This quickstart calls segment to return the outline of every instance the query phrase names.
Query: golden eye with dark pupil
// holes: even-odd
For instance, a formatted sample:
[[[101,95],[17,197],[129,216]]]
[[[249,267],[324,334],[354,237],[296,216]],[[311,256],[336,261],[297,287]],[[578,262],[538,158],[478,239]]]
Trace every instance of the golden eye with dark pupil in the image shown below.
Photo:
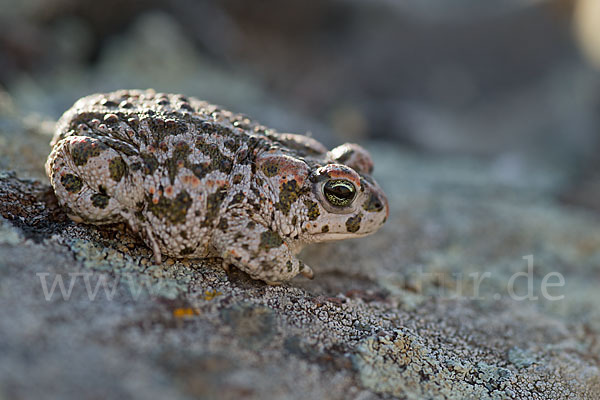
[[[344,180],[330,180],[324,185],[323,190],[326,198],[332,205],[339,206],[345,206],[351,203],[355,196],[356,190],[354,186],[351,182]]]

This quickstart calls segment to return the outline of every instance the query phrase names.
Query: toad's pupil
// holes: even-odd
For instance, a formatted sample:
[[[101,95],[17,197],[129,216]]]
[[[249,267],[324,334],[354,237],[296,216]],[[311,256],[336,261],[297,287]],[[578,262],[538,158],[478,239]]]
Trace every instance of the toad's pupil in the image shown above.
[[[324,192],[326,196],[328,201],[333,204],[339,206],[344,206],[349,204],[353,200],[355,193],[355,188],[353,184],[347,181],[341,180],[334,180],[326,183],[324,187]]]
[[[352,196],[352,192],[350,188],[344,185],[338,185],[331,187],[329,190],[330,192],[338,197],[343,198],[349,198]]]

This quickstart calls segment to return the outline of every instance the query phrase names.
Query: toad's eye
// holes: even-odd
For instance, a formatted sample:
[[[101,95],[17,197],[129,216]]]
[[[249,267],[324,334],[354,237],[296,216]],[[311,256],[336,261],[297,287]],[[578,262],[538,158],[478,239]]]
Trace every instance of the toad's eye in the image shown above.
[[[323,187],[323,192],[328,202],[335,206],[342,207],[349,205],[354,199],[356,193],[356,189],[354,185],[349,181],[345,180],[328,180]]]

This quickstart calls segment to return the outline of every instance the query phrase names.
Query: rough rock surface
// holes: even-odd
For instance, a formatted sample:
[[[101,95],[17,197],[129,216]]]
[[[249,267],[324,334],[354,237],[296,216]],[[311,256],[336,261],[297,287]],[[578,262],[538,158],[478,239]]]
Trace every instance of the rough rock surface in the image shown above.
[[[597,399],[600,395],[600,320],[598,282],[600,278],[600,222],[596,216],[550,201],[565,179],[547,170],[526,176],[505,171],[502,166],[469,159],[423,157],[382,143],[369,146],[376,161],[375,175],[390,197],[390,219],[379,234],[354,241],[311,247],[304,256],[316,269],[314,281],[298,278],[278,287],[268,286],[234,269],[228,276],[215,260],[167,260],[155,266],[150,251],[119,225],[102,228],[74,224],[65,217],[40,172],[43,158],[19,161],[13,149],[41,149],[50,138],[39,132],[21,132],[25,123],[16,115],[12,125],[3,126],[1,162],[18,170],[0,175],[0,399],[27,398],[292,398],[522,399]],[[528,291],[527,277],[516,279],[512,298],[507,285],[514,273],[528,271],[527,255],[533,255],[532,293],[537,299],[517,300]],[[549,295],[563,298],[554,301],[540,291],[543,278],[554,271],[563,275],[565,284],[548,288]],[[473,279],[486,274],[479,285]]]

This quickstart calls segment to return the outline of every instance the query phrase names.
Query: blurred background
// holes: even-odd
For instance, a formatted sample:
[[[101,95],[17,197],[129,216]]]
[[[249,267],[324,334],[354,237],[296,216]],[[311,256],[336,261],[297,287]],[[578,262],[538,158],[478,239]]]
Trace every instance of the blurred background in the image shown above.
[[[196,96],[251,116],[283,132],[309,133],[329,146],[352,140],[382,149],[392,146],[427,157],[468,157],[484,160],[499,181],[522,185],[546,185],[549,193],[564,202],[600,210],[600,81],[600,4],[597,0],[498,0],[491,2],[468,0],[380,0],[254,1],[132,0],[0,0],[0,146],[14,146],[15,160],[2,159],[0,167],[13,169],[20,163],[33,176],[42,176],[41,163],[49,149],[32,136],[51,133],[54,122],[77,98],[95,92],[126,88],[147,88]],[[33,138],[11,139],[11,135],[24,131]]]

